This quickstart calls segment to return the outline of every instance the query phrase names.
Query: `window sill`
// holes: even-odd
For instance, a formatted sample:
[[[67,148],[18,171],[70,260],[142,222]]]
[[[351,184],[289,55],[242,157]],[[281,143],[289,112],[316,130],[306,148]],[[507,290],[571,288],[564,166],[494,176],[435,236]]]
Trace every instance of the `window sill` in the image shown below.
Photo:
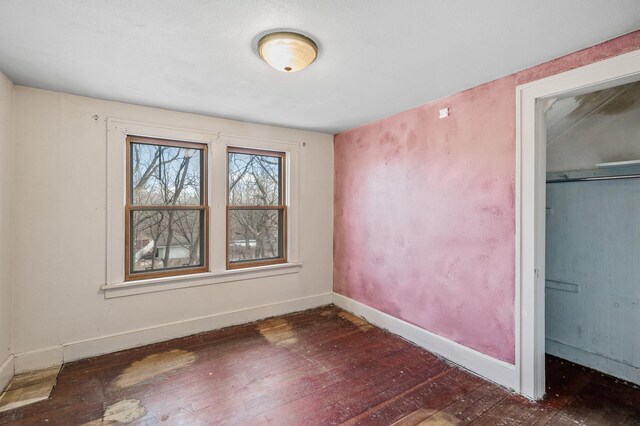
[[[142,294],[156,292],[192,287],[268,277],[282,275],[298,273],[302,266],[302,262],[291,262],[287,263],[213,272],[200,273],[196,274],[131,281],[115,284],[105,284],[101,286],[106,299]]]

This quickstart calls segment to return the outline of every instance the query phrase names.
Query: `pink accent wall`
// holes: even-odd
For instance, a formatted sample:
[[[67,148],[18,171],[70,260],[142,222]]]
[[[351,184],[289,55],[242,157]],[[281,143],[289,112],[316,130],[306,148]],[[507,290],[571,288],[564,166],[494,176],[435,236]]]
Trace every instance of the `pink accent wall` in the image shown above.
[[[515,351],[515,87],[521,84],[640,48],[640,30],[627,35],[485,84],[449,97],[340,134],[335,136],[334,253],[334,291],[503,361],[514,363]],[[449,107],[450,117],[438,119],[438,109]]]

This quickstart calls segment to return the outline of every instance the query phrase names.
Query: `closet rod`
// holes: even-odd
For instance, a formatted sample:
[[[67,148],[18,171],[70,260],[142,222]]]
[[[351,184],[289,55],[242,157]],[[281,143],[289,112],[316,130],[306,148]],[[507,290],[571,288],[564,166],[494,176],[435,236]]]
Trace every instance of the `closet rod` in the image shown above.
[[[592,181],[612,180],[621,179],[629,179],[640,178],[640,174],[632,174],[630,175],[623,175],[605,176],[585,177],[581,177],[561,179],[557,179],[547,180],[546,183],[560,183],[569,182]]]

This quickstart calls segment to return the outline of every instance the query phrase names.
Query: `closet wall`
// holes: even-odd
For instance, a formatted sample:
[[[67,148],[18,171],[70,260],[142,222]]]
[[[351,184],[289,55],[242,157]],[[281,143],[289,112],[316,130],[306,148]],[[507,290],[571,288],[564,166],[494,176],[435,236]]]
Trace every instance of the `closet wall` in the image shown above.
[[[549,353],[636,383],[640,383],[640,250],[640,178],[554,182],[547,184],[546,323],[546,349]],[[598,162],[640,160],[640,83],[620,87],[558,102],[548,113],[548,153],[549,179],[562,180],[565,171],[583,170],[579,173],[565,173],[570,177],[592,174],[610,176],[622,173],[640,173],[640,167],[595,167]]]

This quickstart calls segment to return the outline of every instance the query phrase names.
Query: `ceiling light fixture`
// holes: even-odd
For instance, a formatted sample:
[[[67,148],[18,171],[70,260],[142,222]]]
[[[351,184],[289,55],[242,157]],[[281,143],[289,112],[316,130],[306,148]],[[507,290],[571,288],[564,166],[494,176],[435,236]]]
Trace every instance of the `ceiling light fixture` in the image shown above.
[[[317,58],[318,50],[317,44],[311,39],[301,34],[292,32],[273,32],[262,37],[258,42],[258,52],[262,59],[277,70],[284,72],[296,72],[305,68]]]

